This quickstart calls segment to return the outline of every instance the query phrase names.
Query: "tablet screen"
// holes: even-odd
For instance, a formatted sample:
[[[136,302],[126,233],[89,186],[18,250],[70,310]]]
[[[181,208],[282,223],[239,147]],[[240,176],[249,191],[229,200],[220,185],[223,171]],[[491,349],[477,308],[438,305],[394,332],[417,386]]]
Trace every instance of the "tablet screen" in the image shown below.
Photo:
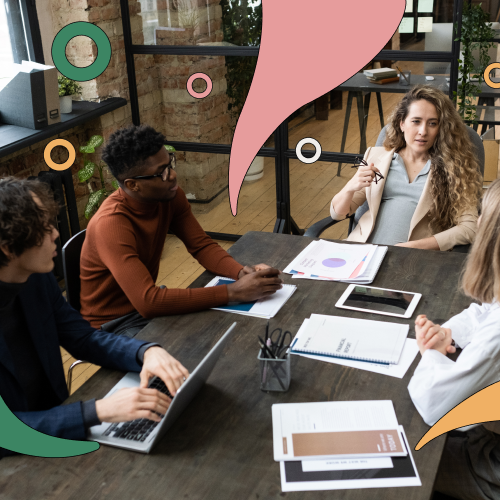
[[[356,308],[401,315],[404,315],[410,304],[415,296],[415,294],[407,292],[392,291],[361,286],[355,286],[350,294],[345,301],[343,305]]]

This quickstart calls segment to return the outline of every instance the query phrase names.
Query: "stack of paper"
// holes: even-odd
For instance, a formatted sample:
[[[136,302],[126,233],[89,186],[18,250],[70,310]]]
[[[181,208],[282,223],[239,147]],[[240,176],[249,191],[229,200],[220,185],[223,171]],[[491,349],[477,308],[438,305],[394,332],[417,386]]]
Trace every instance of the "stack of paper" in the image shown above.
[[[310,319],[306,318],[296,335],[295,339],[292,341],[292,353],[304,357],[334,364],[351,367],[398,378],[403,378],[414,360],[419,350],[415,339],[406,338],[399,360],[397,364],[388,364],[373,362],[361,361],[335,357],[321,355],[309,354],[298,352],[293,349],[298,341],[307,329]]]
[[[373,282],[387,250],[387,246],[348,244],[329,242],[324,240],[312,241],[286,268],[283,272],[291,274],[296,278],[339,281],[348,283],[367,284]]]
[[[398,423],[392,401],[367,401],[276,404],[272,406],[274,460],[280,462],[282,486],[282,491],[297,491],[402,486],[420,486],[421,484],[403,429]]]
[[[297,288],[295,285],[283,284],[283,287],[272,295],[260,300],[256,301],[232,304],[211,309],[257,317],[268,319],[273,318],[294,292]],[[220,277],[216,277],[207,284],[206,287],[225,285],[232,284],[235,280],[228,278]]]

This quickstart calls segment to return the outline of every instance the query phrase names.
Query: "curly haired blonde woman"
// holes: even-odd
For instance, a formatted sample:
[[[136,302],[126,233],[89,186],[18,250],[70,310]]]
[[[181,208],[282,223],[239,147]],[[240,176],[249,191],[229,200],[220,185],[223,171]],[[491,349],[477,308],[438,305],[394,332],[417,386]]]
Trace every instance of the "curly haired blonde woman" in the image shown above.
[[[422,357],[408,386],[409,393],[422,418],[428,425],[432,425],[453,408],[467,398],[488,386],[500,381],[500,180],[496,180],[488,189],[484,197],[482,214],[478,221],[477,237],[468,256],[462,284],[465,293],[480,303],[475,303],[440,326],[427,319],[425,315],[419,315],[415,322],[416,338]],[[500,421],[494,421],[449,433],[435,485],[437,491],[461,500],[483,500],[500,498]],[[463,349],[455,362],[446,356],[455,350],[454,345]]]
[[[337,221],[352,214],[367,200],[369,209],[360,217],[356,227],[347,239],[353,241],[393,245],[424,249],[449,250],[455,246],[472,243],[477,229],[477,208],[481,190],[481,178],[474,148],[464,124],[449,97],[439,90],[430,86],[422,85],[415,87],[406,94],[397,106],[389,120],[384,147],[369,148],[365,154],[366,166],[360,166],[354,176],[333,199],[331,205],[331,217]],[[383,179],[374,184],[375,172],[382,174]]]

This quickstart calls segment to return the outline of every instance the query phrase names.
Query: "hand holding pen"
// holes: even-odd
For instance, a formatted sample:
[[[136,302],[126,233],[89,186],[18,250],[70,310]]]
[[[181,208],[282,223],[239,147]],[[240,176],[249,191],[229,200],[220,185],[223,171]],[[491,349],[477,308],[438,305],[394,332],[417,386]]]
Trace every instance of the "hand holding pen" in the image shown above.
[[[357,191],[369,186],[374,180],[377,185],[379,179],[380,180],[384,178],[378,169],[374,165],[374,163],[368,164],[364,159],[358,158],[357,159],[358,164],[354,164],[352,168],[358,168],[358,170],[351,180],[349,182],[349,188],[353,191]]]

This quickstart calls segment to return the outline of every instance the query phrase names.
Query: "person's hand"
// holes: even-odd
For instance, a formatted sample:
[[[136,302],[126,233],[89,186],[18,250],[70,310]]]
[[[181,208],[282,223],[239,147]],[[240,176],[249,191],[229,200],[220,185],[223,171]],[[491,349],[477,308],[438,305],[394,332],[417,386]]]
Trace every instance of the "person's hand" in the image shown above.
[[[415,243],[414,241],[410,241],[408,242],[404,242],[395,244],[394,246],[397,246],[409,248],[416,248]]]
[[[452,344],[452,334],[451,329],[442,327],[433,323],[424,315],[419,315],[415,321],[416,339],[421,355],[428,349],[435,349],[445,355],[453,353],[457,350]]]
[[[238,279],[239,279],[248,274],[258,271],[272,268],[269,265],[261,263],[254,266],[244,266],[240,271],[238,275]]]
[[[345,189],[353,192],[358,191],[369,186],[373,181],[375,177],[375,172],[380,172],[379,169],[374,166],[374,163],[370,163],[368,166],[364,165],[360,165],[357,170],[356,174],[352,177],[346,185]]]
[[[155,389],[135,388],[124,388],[117,391],[109,397],[96,401],[96,410],[97,416],[101,422],[123,422],[137,419],[144,418],[158,422],[161,420],[158,414],[164,415],[169,407],[171,400],[168,396]]]
[[[143,367],[140,373],[141,382],[139,387],[146,388],[151,377],[158,376],[165,384],[173,397],[184,381],[189,375],[188,371],[182,364],[169,354],[162,348],[158,346],[154,346],[149,348],[144,352]]]
[[[233,283],[227,285],[228,295],[228,302],[247,302],[260,299],[272,294],[282,287],[283,280],[279,277],[280,271],[271,267],[260,270],[244,275],[239,279]]]

